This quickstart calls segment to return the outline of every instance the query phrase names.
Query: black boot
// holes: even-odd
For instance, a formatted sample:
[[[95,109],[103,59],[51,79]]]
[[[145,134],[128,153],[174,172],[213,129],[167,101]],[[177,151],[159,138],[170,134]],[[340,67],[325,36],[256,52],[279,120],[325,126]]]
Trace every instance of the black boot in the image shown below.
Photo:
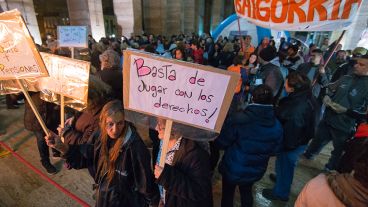
[[[57,173],[57,169],[49,162],[51,161],[41,161],[42,166],[45,168],[48,174],[52,175]]]

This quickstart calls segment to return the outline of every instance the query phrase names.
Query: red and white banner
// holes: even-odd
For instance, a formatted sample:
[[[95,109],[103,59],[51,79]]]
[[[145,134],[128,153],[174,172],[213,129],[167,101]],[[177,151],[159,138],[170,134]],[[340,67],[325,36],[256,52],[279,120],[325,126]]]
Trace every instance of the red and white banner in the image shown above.
[[[300,31],[324,31],[345,30],[352,23],[363,0],[234,0],[235,10],[238,16],[245,18],[254,24],[266,28],[271,28],[277,30]]]

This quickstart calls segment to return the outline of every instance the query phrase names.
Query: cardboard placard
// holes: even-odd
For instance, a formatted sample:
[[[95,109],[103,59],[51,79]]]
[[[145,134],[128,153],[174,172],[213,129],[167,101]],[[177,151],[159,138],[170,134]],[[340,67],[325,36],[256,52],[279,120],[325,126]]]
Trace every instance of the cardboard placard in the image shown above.
[[[88,46],[87,27],[85,26],[59,26],[57,27],[58,35],[58,43],[59,47],[83,47],[87,48]]]
[[[4,12],[0,14],[0,80],[21,79],[35,77],[44,77],[49,75],[42,60],[39,54],[27,28],[23,20],[19,11],[15,9],[10,11]]]
[[[266,1],[244,0],[234,0],[235,10],[238,16],[246,19],[255,25],[267,28],[271,28],[276,30],[301,31],[325,31],[346,30],[352,23],[362,2],[361,0],[334,0],[286,1],[272,0]]]
[[[50,54],[46,53],[41,53],[41,55],[49,72],[50,76],[51,77],[41,78],[38,81],[40,90],[48,90],[61,95],[81,101],[84,103],[87,103],[88,93],[88,85],[89,77],[90,63],[85,61],[77,60],[65,57]]]
[[[167,59],[149,54],[132,50],[126,50],[124,53],[123,87],[124,91],[124,108],[130,110],[170,120],[199,128],[217,132],[220,132],[223,123],[234,94],[236,84],[240,78],[240,74],[218,69],[212,67],[179,61],[171,59]]]

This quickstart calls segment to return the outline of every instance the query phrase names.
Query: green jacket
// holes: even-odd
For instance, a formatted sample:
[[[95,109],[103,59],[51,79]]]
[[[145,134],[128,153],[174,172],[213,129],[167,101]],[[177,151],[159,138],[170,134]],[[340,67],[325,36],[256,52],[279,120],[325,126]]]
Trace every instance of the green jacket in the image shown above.
[[[333,102],[335,102],[349,109],[364,113],[368,112],[367,111],[368,103],[368,76],[358,76],[353,74],[351,75],[346,75],[341,78],[333,84],[329,85],[329,89],[332,90],[333,94],[331,98]],[[356,119],[350,116],[346,113],[341,113],[339,114],[327,107],[325,113],[324,119],[326,123],[334,128],[347,133],[351,133],[354,128],[356,123]]]

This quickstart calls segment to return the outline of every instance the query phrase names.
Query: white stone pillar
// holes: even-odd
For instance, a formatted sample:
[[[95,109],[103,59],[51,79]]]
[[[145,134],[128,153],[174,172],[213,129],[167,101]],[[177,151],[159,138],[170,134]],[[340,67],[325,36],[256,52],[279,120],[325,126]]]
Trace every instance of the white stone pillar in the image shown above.
[[[224,0],[214,0],[213,2],[211,22],[211,32],[215,30],[220,23],[224,20]]]
[[[3,10],[5,11],[10,10],[17,9],[20,11],[29,30],[31,35],[34,39],[35,43],[40,44],[41,46],[42,42],[37,21],[36,14],[34,9],[33,0],[10,0],[4,1],[6,0],[0,0],[0,4]]]
[[[102,4],[102,0],[67,0],[70,22],[71,25],[80,26],[88,26],[89,31],[92,36],[98,41],[100,38],[105,37],[105,31],[103,15]]]
[[[141,34],[142,32],[142,9],[141,0],[113,0],[114,13],[115,13],[117,19],[117,23],[121,28],[122,35],[126,36],[128,38],[133,34]]]
[[[196,7],[196,1],[194,0],[185,0],[182,6],[184,11],[183,12],[183,24],[184,31],[183,29],[184,34],[188,34],[189,36],[192,32],[196,32],[197,30],[196,25],[196,19],[197,13],[196,15],[196,10],[195,5]]]

